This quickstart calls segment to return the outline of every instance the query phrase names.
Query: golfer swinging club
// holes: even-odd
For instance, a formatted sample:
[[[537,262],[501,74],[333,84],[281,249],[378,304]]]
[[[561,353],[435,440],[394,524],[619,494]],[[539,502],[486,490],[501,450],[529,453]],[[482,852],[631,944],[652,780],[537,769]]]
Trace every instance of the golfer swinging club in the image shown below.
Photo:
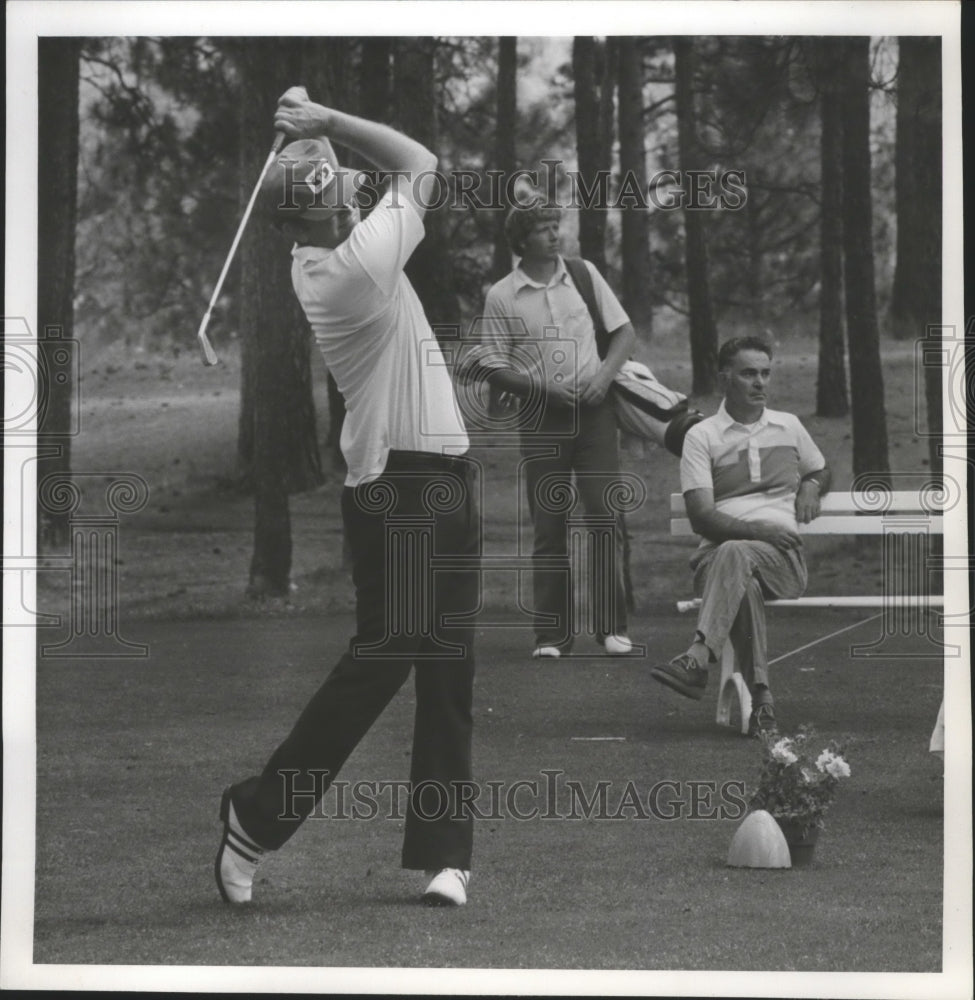
[[[465,904],[471,865],[472,823],[457,792],[471,782],[472,691],[474,667],[472,614],[478,607],[480,531],[467,433],[457,411],[450,375],[417,296],[402,269],[424,234],[423,215],[431,193],[437,159],[424,146],[390,128],[312,103],[302,87],[292,87],[280,99],[273,126],[295,141],[283,149],[262,183],[261,204],[293,244],[292,285],[348,408],[340,443],[349,470],[342,498],[343,526],[352,551],[357,634],[260,773],[232,784],[223,794],[220,813],[224,828],[215,868],[221,898],[232,904],[250,903],[255,872],[265,852],[279,849],[314,810],[338,771],[414,668],[416,703],[402,867],[428,872],[424,902],[451,905]],[[341,169],[328,138],[358,153],[391,177],[391,184],[367,219],[360,221],[351,172]],[[453,561],[441,569],[410,556],[422,550]]]

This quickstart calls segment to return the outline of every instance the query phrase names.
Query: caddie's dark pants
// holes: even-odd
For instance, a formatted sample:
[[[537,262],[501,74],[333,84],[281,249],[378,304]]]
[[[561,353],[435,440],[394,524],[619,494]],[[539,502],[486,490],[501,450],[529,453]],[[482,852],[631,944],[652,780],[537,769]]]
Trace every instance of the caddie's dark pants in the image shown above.
[[[627,632],[627,614],[623,577],[622,536],[613,502],[620,483],[618,429],[612,402],[605,400],[596,406],[547,407],[537,427],[522,433],[520,440],[522,463],[520,474],[526,485],[529,510],[534,530],[533,609],[539,617],[536,627],[536,644],[570,648],[576,633],[590,627],[597,639]],[[582,603],[573,599],[572,562],[569,551],[570,518],[586,536],[589,576],[587,589],[589,604],[581,615],[576,607]]]
[[[307,705],[290,734],[270,758],[262,773],[231,787],[234,806],[245,832],[266,849],[278,849],[309,815],[350,754],[415,668],[416,707],[402,865],[410,869],[471,868],[472,823],[466,809],[456,809],[457,783],[470,783],[473,674],[473,616],[479,607],[481,535],[472,461],[417,452],[391,452],[384,473],[374,481],[343,491],[343,522],[351,550],[356,598],[357,633],[346,652]],[[438,568],[437,562],[449,557],[463,565]],[[464,616],[463,623],[451,623],[451,616]]]

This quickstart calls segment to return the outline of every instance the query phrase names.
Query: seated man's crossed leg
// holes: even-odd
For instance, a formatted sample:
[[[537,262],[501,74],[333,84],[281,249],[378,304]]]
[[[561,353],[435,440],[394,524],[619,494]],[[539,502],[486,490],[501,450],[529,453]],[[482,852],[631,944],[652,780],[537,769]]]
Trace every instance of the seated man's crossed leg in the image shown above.
[[[775,720],[767,666],[767,645],[764,601],[766,597],[796,598],[806,589],[807,571],[801,550],[783,551],[768,543],[755,540],[730,540],[702,552],[692,562],[696,590],[702,599],[694,640],[686,651],[665,665],[653,668],[651,675],[660,682],[686,696],[698,700],[703,697],[707,682],[709,663],[717,661],[726,642],[733,643],[740,671],[752,695],[753,709],[749,732],[774,728]]]

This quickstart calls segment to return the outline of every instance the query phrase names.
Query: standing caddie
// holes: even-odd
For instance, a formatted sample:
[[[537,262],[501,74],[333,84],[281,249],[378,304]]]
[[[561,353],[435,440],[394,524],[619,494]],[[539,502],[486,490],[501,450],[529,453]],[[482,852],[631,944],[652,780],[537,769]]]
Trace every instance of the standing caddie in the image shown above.
[[[533,610],[536,617],[534,657],[556,658],[570,651],[580,623],[575,620],[567,526],[570,506],[563,501],[577,493],[585,518],[611,542],[590,562],[589,597],[596,638],[610,655],[631,653],[623,577],[622,538],[610,500],[621,476],[616,411],[607,395],[614,378],[635,345],[635,333],[629,319],[610,287],[592,264],[579,260],[578,281],[574,280],[560,252],[560,209],[540,203],[512,208],[504,227],[509,246],[520,259],[510,274],[490,288],[485,300],[480,361],[493,388],[521,398],[527,414],[537,413],[520,428],[521,466],[533,528]],[[605,348],[601,353],[594,318],[602,321]],[[578,284],[584,283],[594,304],[595,318]]]
[[[774,730],[776,723],[768,671],[764,598],[798,598],[805,590],[808,575],[797,523],[808,523],[820,514],[820,498],[829,490],[831,475],[824,457],[796,415],[766,408],[771,369],[772,348],[760,338],[748,336],[729,340],[719,350],[718,367],[724,398],[716,414],[691,427],[684,440],[680,471],[682,491],[690,524],[702,540],[691,560],[696,592],[702,597],[695,636],[687,651],[650,671],[654,679],[689,698],[700,700],[706,688],[709,663],[716,661],[729,638],[753,700],[748,733]]]
[[[294,87],[280,99],[273,126],[296,141],[285,147],[262,184],[261,203],[293,245],[292,285],[348,409],[340,441],[348,469],[342,500],[343,525],[351,553],[356,602],[356,635],[261,771],[227,787],[220,806],[223,834],[215,866],[218,889],[226,903],[250,903],[254,876],[263,855],[281,847],[315,809],[342,765],[414,669],[416,702],[402,866],[427,872],[425,903],[465,904],[472,852],[472,817],[458,806],[460,788],[471,784],[472,691],[474,670],[472,616],[478,607],[480,534],[473,463],[467,458],[468,440],[442,353],[403,267],[424,235],[423,218],[435,178],[436,157],[420,144],[390,128],[312,103],[303,88]],[[366,219],[360,220],[353,175],[340,167],[328,139],[349,148],[390,176],[390,185]]]

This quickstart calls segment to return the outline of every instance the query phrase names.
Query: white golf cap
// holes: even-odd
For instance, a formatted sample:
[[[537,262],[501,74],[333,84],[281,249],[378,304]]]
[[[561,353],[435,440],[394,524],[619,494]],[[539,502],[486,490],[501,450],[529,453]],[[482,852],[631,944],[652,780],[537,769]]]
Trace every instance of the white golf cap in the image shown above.
[[[327,218],[354,199],[357,187],[355,174],[341,167],[331,144],[325,139],[302,139],[289,144],[280,153],[270,168],[261,186],[260,199],[263,210],[278,219],[299,218],[313,220]]]

